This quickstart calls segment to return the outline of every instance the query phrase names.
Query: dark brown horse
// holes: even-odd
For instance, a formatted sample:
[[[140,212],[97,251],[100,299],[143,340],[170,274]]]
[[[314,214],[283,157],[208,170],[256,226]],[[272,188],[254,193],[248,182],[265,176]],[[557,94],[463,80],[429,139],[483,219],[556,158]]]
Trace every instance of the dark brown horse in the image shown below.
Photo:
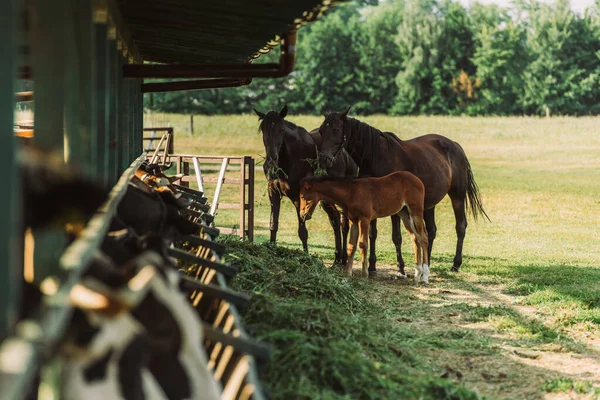
[[[289,198],[296,208],[299,227],[298,234],[303,245],[304,251],[308,250],[308,232],[305,225],[305,221],[299,216],[299,204],[300,180],[312,174],[312,168],[307,160],[316,160],[317,156],[315,140],[307,130],[284,119],[287,114],[287,105],[280,112],[270,111],[265,114],[254,110],[261,121],[259,128],[262,133],[266,153],[266,157],[263,167],[268,183],[268,191],[271,207],[270,232],[270,241],[275,244],[278,228],[281,197],[285,196]],[[328,216],[334,232],[336,249],[335,254],[335,263],[346,263],[346,239],[341,237],[344,233],[340,224],[340,214],[334,204],[323,202],[322,206]],[[343,157],[338,157],[337,161],[328,165],[327,173],[336,176],[356,175],[356,166],[349,157],[346,161]]]
[[[319,149],[319,156],[322,163],[328,165],[334,162],[344,148],[359,166],[359,177],[380,177],[396,171],[408,171],[414,174],[423,182],[425,189],[425,208],[424,217],[429,238],[428,253],[431,257],[432,244],[436,236],[435,207],[448,193],[451,200],[456,220],[457,245],[452,270],[456,272],[462,263],[462,249],[467,225],[466,214],[468,204],[475,220],[479,214],[488,218],[482,206],[480,194],[468,160],[461,146],[457,143],[441,135],[430,134],[404,141],[390,132],[383,132],[363,122],[347,116],[349,108],[343,112],[333,112],[327,116],[319,129],[322,139]],[[401,253],[401,236],[398,216],[392,216],[393,240],[396,248],[398,267],[404,276],[404,263]],[[376,220],[371,221],[370,242],[369,275],[376,275],[376,261],[375,242],[377,237]]]
[[[428,262],[428,240],[423,218],[424,208],[424,185],[414,174],[404,171],[398,171],[382,177],[360,178],[356,179],[323,177],[304,179],[301,184],[300,199],[301,203],[300,214],[303,217],[310,214],[318,201],[327,200],[340,206],[348,216],[351,228],[350,242],[348,246],[348,257],[345,273],[351,277],[355,250],[358,240],[362,259],[362,276],[368,276],[367,269],[367,256],[369,229],[370,222],[378,218],[396,215],[402,219],[413,240],[415,256],[415,281],[428,283],[429,273]]]

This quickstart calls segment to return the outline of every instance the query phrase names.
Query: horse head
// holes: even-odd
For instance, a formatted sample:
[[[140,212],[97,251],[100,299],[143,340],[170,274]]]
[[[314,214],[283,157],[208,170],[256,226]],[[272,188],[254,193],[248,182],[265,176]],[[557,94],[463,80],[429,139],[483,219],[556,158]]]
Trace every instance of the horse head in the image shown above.
[[[328,114],[319,129],[319,133],[322,141],[317,146],[319,161],[322,165],[328,168],[332,167],[335,162],[336,157],[341,153],[346,145],[347,139],[344,129],[350,107],[348,107],[344,112],[333,112]]]
[[[287,114],[287,105],[284,105],[281,111],[270,111],[265,114],[253,109],[261,121],[259,128],[262,131],[264,147],[265,146],[267,162],[275,166],[279,166],[279,155],[284,142],[285,130],[286,128],[284,119]]]

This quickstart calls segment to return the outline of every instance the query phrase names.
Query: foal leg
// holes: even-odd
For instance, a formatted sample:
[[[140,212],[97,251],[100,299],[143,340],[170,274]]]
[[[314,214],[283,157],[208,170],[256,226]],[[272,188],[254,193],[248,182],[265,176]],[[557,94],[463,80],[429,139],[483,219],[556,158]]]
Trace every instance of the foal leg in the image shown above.
[[[359,245],[361,254],[362,268],[362,277],[368,277],[369,275],[367,269],[367,251],[368,243],[369,225],[369,221],[367,218],[359,219],[359,232],[360,238]]]
[[[437,227],[435,221],[435,207],[424,211],[424,219],[428,237],[428,245],[427,249],[428,259],[430,262],[431,257],[433,242],[436,237]]]
[[[303,246],[303,250],[308,253],[307,239],[308,241],[308,233],[307,229],[305,225],[305,221],[300,217],[300,206],[299,201],[295,200],[297,201],[293,201],[293,203],[296,209],[299,227],[298,230],[298,235],[301,241]]]
[[[342,211],[341,214],[342,236],[342,250],[341,254],[342,258],[341,261],[341,265],[345,265],[347,261],[348,257],[347,252],[347,244],[349,229],[349,220],[347,216],[346,211]]]
[[[420,257],[422,268],[422,281],[426,284],[430,283],[428,281],[430,273],[429,268],[429,262],[428,249],[429,247],[428,234],[425,228],[425,223],[423,219],[419,213],[411,215],[415,230],[416,241],[418,245],[418,249]]]
[[[456,220],[456,226],[457,242],[456,251],[454,259],[453,266],[451,270],[453,272],[458,272],[460,267],[462,263],[462,251],[464,239],[466,232],[467,224],[465,204],[465,196],[457,196],[449,193]]]
[[[415,271],[414,275],[415,283],[418,283],[421,279],[423,274],[422,263],[422,253],[420,250],[420,246],[417,239],[416,232],[416,228],[414,225],[414,221],[406,210],[402,210],[400,213],[400,216],[406,228],[410,235],[413,242],[414,255],[415,259]]]
[[[400,229],[400,216],[396,214],[391,216],[392,228],[392,239],[395,246],[397,259],[397,266],[399,270],[398,277],[403,278],[407,277],[404,269],[405,265],[402,255],[401,249],[402,239]]]
[[[350,230],[350,237],[348,245],[348,257],[345,270],[345,274],[352,277],[352,271],[354,256],[356,250],[356,246],[358,238],[358,225],[357,221],[349,220]]]
[[[327,214],[332,228],[334,233],[335,245],[335,254],[334,265],[341,263],[342,257],[342,251],[340,219],[340,214],[334,204],[325,201],[321,201],[321,206]]]
[[[369,238],[370,243],[369,244],[370,249],[369,266],[368,270],[369,276],[373,277],[377,276],[376,265],[377,258],[376,257],[376,250],[377,228],[377,219],[373,219],[370,223]]]
[[[270,222],[270,242],[275,244],[278,228],[279,217],[280,211],[281,195],[278,191],[274,190],[273,191],[269,190],[269,196],[271,209]]]

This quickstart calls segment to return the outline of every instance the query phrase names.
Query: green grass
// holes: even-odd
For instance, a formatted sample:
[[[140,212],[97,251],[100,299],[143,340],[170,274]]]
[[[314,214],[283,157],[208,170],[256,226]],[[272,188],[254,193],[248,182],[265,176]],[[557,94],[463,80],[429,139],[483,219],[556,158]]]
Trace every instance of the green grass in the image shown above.
[[[300,316],[293,330],[282,333],[289,352],[295,336],[312,361],[301,365],[308,373],[295,372],[297,384],[282,383],[283,376],[270,375],[269,383],[279,398],[292,397],[295,389],[305,397],[338,398],[349,389],[349,398],[370,398],[404,389],[404,376],[414,376],[416,391],[401,398],[417,398],[425,376],[440,377],[448,366],[461,372],[463,379],[450,372],[450,384],[461,384],[490,398],[537,398],[547,390],[544,382],[563,379],[586,382],[596,378],[556,369],[554,360],[543,352],[558,354],[573,352],[593,360],[600,360],[600,345],[587,340],[600,335],[600,133],[600,118],[517,118],[403,117],[372,116],[361,120],[406,139],[427,133],[440,133],[460,143],[468,156],[491,222],[474,221],[470,214],[463,254],[463,265],[459,274],[449,273],[456,244],[453,212],[446,198],[436,208],[437,235],[432,256],[432,273],[430,289],[417,289],[411,282],[386,280],[340,279],[339,272],[321,267],[318,260],[307,261],[300,252],[284,253],[284,257],[305,261],[288,269],[263,261],[276,257],[259,246],[257,259],[251,262],[258,270],[241,276],[238,288],[257,293],[257,300],[276,309],[256,332],[285,331],[296,308]],[[258,160],[265,154],[256,116],[195,117],[195,137],[184,133],[188,117],[173,115],[166,117],[175,128],[176,152],[221,155],[252,155]],[[346,361],[363,362],[353,354],[367,344],[356,331],[370,314],[367,331],[376,341],[391,337],[400,356],[390,349],[386,356],[368,353],[370,362],[400,364],[400,378],[385,369],[380,373],[368,362],[370,373],[358,368],[351,370],[358,374],[393,376],[393,382],[374,386],[361,380],[365,393],[344,378],[335,378]],[[330,264],[333,258],[333,235],[324,212],[318,210],[308,223],[310,252]],[[270,209],[262,167],[256,171],[255,210],[255,242],[268,242]],[[288,251],[300,249],[295,210],[289,201],[283,199],[277,243]],[[378,266],[396,264],[389,219],[379,220]],[[238,223],[239,211],[218,210],[217,224],[230,227]],[[331,346],[322,338],[335,332],[334,325],[347,330],[347,343]],[[319,126],[322,117],[292,116],[288,119],[309,129]],[[342,354],[341,364],[317,365],[323,345],[331,355]],[[222,201],[235,202],[240,189],[225,184]],[[403,254],[408,265],[413,261],[408,236],[403,232]],[[515,347],[520,355],[534,350],[535,365],[527,364],[527,357],[508,358]],[[476,358],[488,375],[483,376],[477,367],[464,367]],[[308,268],[312,278],[293,272],[294,268]],[[206,185],[211,200],[215,185]],[[262,337],[279,344],[280,337]],[[378,344],[377,354],[387,347]],[[376,357],[399,357],[382,361]],[[293,353],[288,363],[301,355]],[[499,379],[497,370],[508,376]]]
[[[600,390],[595,390],[590,382],[584,381],[580,381],[567,378],[556,378],[544,382],[543,388],[547,392],[556,393],[567,392],[573,390],[574,392],[579,394],[600,395]]]

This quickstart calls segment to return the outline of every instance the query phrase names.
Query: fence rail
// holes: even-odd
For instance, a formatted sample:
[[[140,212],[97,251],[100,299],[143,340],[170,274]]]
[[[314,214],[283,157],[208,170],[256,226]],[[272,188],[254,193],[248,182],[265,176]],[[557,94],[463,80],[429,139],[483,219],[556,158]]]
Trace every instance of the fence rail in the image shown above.
[[[250,243],[254,239],[254,201],[255,179],[255,160],[249,156],[209,156],[185,154],[170,154],[166,157],[170,162],[174,162],[176,166],[176,172],[185,174],[181,181],[181,185],[189,188],[190,183],[195,183],[200,191],[205,195],[204,183],[216,183],[217,185],[211,204],[210,214],[214,216],[216,210],[239,210],[239,227],[237,231],[231,228],[219,227],[221,233],[232,234],[237,233],[240,238],[246,238]],[[226,203],[220,202],[220,196],[223,185],[239,185],[239,203]],[[212,165],[221,165],[217,168],[213,167],[210,171],[219,171],[218,176],[205,176],[206,167]],[[226,177],[225,172],[239,172],[239,178]],[[190,172],[194,172],[193,177]]]

